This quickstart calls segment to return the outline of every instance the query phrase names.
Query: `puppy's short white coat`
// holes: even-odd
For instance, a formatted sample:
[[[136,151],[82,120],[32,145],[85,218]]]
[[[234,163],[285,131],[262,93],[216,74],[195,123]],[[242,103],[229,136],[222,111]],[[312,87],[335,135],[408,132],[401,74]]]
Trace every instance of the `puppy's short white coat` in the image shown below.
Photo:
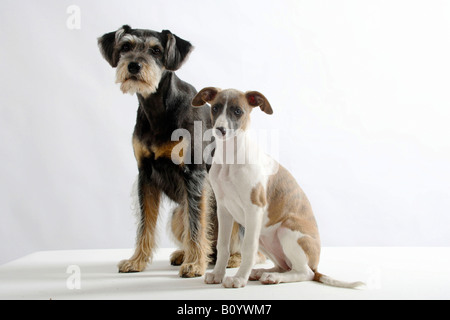
[[[320,241],[317,227],[310,204],[303,192],[289,172],[258,148],[247,133],[252,109],[259,106],[265,113],[272,114],[272,109],[266,98],[257,91],[243,93],[234,89],[222,90],[212,87],[201,90],[193,100],[193,106],[208,102],[212,107],[213,128],[219,128],[215,134],[217,144],[212,165],[208,175],[217,200],[219,228],[217,247],[217,261],[213,272],[205,274],[205,282],[209,284],[222,283],[225,288],[243,288],[249,280],[259,280],[265,284],[274,284],[282,282],[308,281],[313,280],[335,286],[354,288],[363,283],[357,282],[351,283],[335,280],[317,272],[320,252]],[[234,220],[246,228],[241,248],[242,262],[237,274],[232,277],[224,277],[229,256],[230,239]],[[259,249],[274,262],[274,269],[253,269]]]

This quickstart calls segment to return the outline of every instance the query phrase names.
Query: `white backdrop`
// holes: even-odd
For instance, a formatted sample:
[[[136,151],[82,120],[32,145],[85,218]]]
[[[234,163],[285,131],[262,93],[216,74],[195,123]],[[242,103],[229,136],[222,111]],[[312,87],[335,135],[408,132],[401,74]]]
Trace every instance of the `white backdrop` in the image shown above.
[[[95,38],[124,24],[156,30],[168,29],[197,47],[177,75],[200,89],[205,86],[262,91],[273,105],[274,115],[269,117],[261,112],[253,112],[252,127],[280,130],[279,156],[281,163],[291,171],[310,198],[318,221],[324,246],[450,246],[450,93],[450,1],[261,1],[172,1],[168,0],[136,1],[48,1],[1,0],[0,5],[0,27],[2,31],[0,57],[0,264],[36,250],[134,247],[135,221],[131,207],[130,191],[137,172],[131,145],[131,138],[137,106],[137,98],[122,94],[114,81],[114,70],[101,58]],[[174,246],[166,234],[167,205],[160,223],[160,247]],[[79,9],[79,20],[73,17],[70,4]]]

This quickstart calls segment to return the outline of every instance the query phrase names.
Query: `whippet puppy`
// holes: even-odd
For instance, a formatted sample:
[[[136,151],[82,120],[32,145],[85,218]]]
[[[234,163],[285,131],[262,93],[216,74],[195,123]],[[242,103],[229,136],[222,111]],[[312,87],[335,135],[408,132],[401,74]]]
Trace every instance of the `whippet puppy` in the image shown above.
[[[209,175],[210,181],[217,200],[219,228],[217,247],[217,261],[213,272],[205,274],[205,283],[216,284],[222,283],[224,287],[231,288],[245,287],[248,280],[258,280],[265,284],[276,284],[281,282],[316,281],[329,285],[352,288],[363,284],[359,282],[346,282],[335,280],[317,272],[321,247],[318,229],[310,203],[292,175],[283,167],[259,149],[251,139],[248,133],[251,112],[256,106],[267,114],[272,114],[273,110],[267,99],[257,91],[242,92],[232,89],[225,90],[209,87],[200,91],[193,100],[191,105],[200,107],[206,103],[211,104],[211,115],[216,141],[216,147],[212,165]],[[234,220],[246,228],[241,249],[242,261],[239,269],[234,277],[224,277],[229,256],[230,240]],[[258,249],[270,258],[275,266],[270,269],[252,269],[255,263]]]

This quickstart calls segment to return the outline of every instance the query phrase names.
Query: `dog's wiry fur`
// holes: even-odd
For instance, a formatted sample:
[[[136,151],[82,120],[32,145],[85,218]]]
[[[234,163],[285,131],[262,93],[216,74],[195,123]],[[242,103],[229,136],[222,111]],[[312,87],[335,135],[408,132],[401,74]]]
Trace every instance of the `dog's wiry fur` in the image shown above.
[[[203,275],[215,247],[214,228],[216,224],[215,200],[208,182],[206,164],[189,164],[195,161],[186,161],[186,158],[202,151],[193,148],[203,148],[206,141],[199,144],[191,143],[191,151],[178,155],[184,159],[178,164],[174,163],[170,156],[177,143],[171,140],[172,131],[180,128],[188,130],[194,140],[194,121],[201,121],[203,131],[211,127],[209,108],[206,104],[196,109],[191,108],[191,101],[197,92],[193,86],[179,79],[174,73],[184,62],[192,49],[191,44],[168,31],[157,32],[149,30],[137,29],[125,25],[118,30],[108,33],[98,39],[98,45],[103,56],[116,71],[116,81],[124,93],[137,94],[139,104],[132,142],[139,171],[137,184],[140,214],[135,253],[129,260],[124,260],[119,263],[119,272],[138,272],[143,270],[152,256],[156,244],[155,231],[161,198],[163,194],[179,205],[173,212],[171,225],[174,237],[182,248],[172,254],[171,261],[173,265],[181,265],[180,277],[193,277]]]

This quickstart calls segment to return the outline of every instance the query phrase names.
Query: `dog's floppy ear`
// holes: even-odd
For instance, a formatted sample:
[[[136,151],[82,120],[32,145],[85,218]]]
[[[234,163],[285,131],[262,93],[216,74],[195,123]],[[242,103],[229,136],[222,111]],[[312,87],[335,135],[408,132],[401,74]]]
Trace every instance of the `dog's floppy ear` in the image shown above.
[[[205,88],[204,88],[199,92],[197,94],[193,99],[192,102],[192,106],[194,107],[198,107],[202,106],[206,103],[208,103],[212,102],[215,98],[217,94],[217,93],[221,91],[219,88],[211,87],[207,87]]]
[[[104,34],[103,36],[98,38],[98,44],[100,51],[102,55],[105,59],[113,68],[117,66],[119,59],[119,54],[116,49],[116,43],[118,39],[120,39],[123,34],[127,33],[131,30],[131,26],[125,25],[116,31]]]
[[[184,40],[173,34],[168,30],[163,30],[162,33],[166,40],[164,59],[165,68],[171,71],[175,71],[178,70],[187,58],[193,47],[188,41]]]
[[[269,115],[274,113],[273,112],[272,107],[264,95],[256,91],[249,91],[244,94],[249,105],[253,107],[260,107],[262,111]]]

